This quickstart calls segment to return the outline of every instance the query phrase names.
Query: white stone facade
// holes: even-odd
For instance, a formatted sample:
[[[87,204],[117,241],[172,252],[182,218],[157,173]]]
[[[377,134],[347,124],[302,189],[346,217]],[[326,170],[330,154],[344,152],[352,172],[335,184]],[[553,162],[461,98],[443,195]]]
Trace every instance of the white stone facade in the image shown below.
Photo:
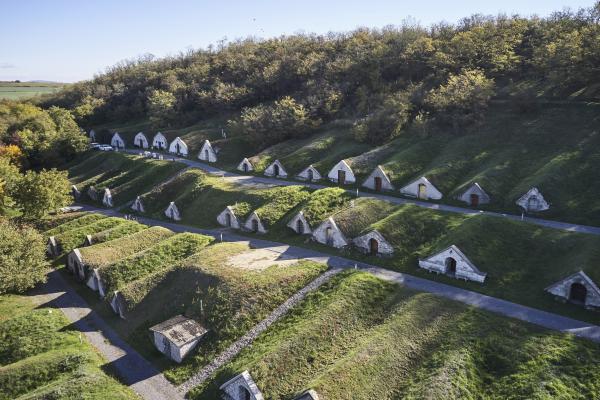
[[[266,176],[280,178],[286,178],[288,175],[286,171],[283,166],[279,160],[276,160],[272,163],[265,169],[264,174]]]
[[[61,251],[59,245],[56,240],[54,236],[50,236],[48,239],[47,243],[46,252],[48,256],[53,258],[59,256]]]
[[[188,155],[188,147],[184,141],[179,137],[177,137],[170,143],[169,148],[169,153],[178,155],[179,156],[187,157]]]
[[[149,147],[149,143],[147,138],[143,132],[140,132],[135,135],[134,140],[134,146],[141,148],[146,149]]]
[[[338,183],[342,185],[347,184],[352,184],[356,182],[355,176],[352,170],[345,160],[341,160],[329,171],[328,175],[328,179],[332,182]]]
[[[98,196],[96,189],[92,186],[90,186],[87,191],[87,194],[89,198],[97,202]]]
[[[166,137],[161,132],[157,132],[159,133],[156,133],[154,137],[153,136],[152,147],[155,149],[162,150],[166,150],[167,148],[167,142],[168,144]]]
[[[309,166],[299,173],[297,176],[298,179],[307,181],[312,182],[316,182],[322,179],[322,177],[318,170],[312,165],[309,165]]]
[[[248,217],[245,222],[243,226],[244,230],[251,232],[253,232],[263,234],[267,232],[267,231],[258,215],[254,210]]]
[[[237,169],[238,170],[242,172],[246,173],[250,172],[254,170],[253,166],[247,158],[245,158],[238,164]]]
[[[105,207],[109,207],[109,208],[114,206],[113,201],[112,195],[110,189],[106,188],[105,188],[103,197],[102,202],[102,203]]]
[[[80,251],[77,249],[73,249],[67,256],[66,264],[67,270],[74,274],[76,274],[81,281],[85,278],[85,267]]]
[[[153,341],[156,348],[162,353],[175,362],[181,363],[186,356],[196,347],[201,339],[208,332],[202,325],[195,321],[180,315],[179,315],[164,322],[151,327],[150,330],[153,334]]]
[[[209,140],[205,140],[203,145],[198,155],[199,160],[211,163],[217,162],[217,155],[211,144]]]
[[[144,213],[145,211],[142,200],[140,196],[137,196],[131,206],[131,209],[140,213]]]
[[[391,181],[381,166],[377,166],[363,183],[362,186],[372,190],[381,191],[387,190],[388,191],[394,190],[394,186],[392,185]]]
[[[423,260],[419,260],[419,267],[427,270],[431,272],[441,273],[460,279],[469,280],[483,283],[486,277],[486,273],[481,272],[456,246],[452,245],[446,249]]]
[[[516,202],[521,208],[528,212],[538,212],[548,210],[550,207],[549,203],[545,200],[538,188],[533,187],[525,194],[519,198]]]
[[[422,177],[418,179],[401,188],[400,191],[404,195],[417,198],[423,200],[429,200],[427,199],[438,200],[443,197],[441,192],[425,177]]]
[[[300,234],[305,234],[309,235],[312,234],[312,230],[302,211],[300,211],[288,222],[287,226],[297,233]]]
[[[166,210],[165,211],[165,215],[169,218],[176,221],[180,221],[181,220],[181,216],[179,211],[177,207],[174,202],[170,202],[170,203]]]
[[[356,238],[352,241],[355,247],[359,250],[365,254],[373,255],[378,256],[391,256],[394,251],[393,247],[376,229],[367,233]]]
[[[477,182],[476,182],[471,185],[462,193],[458,196],[458,200],[459,200],[471,206],[475,207],[483,204],[487,204],[491,201],[490,197]]]
[[[336,248],[342,248],[348,245],[348,241],[336,224],[333,218],[330,217],[322,223],[313,231],[312,236],[314,240],[320,243]]]
[[[220,389],[228,395],[233,400],[264,400],[263,395],[250,375],[248,371],[245,371],[234,377],[222,385]]]
[[[117,132],[115,132],[112,137],[111,142],[111,146],[117,148],[125,148],[125,142]]]
[[[96,134],[94,130],[92,128],[89,133],[89,137],[91,142],[96,142]]]
[[[600,290],[598,287],[585,272],[579,271],[544,289],[555,296],[584,306],[587,308],[600,308]]]
[[[220,225],[231,228],[236,229],[240,229],[240,223],[234,212],[233,208],[231,206],[227,206],[217,217],[217,221]]]
[[[79,200],[80,196],[81,198],[81,193],[75,185],[72,185],[71,189],[71,193],[75,201]]]

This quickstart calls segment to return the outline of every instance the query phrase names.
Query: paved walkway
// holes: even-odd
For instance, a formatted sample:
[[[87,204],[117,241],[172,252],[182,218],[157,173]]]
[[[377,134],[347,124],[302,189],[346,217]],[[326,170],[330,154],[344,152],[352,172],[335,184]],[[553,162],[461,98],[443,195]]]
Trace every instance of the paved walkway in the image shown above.
[[[392,271],[372,265],[341,257],[331,255],[312,250],[256,238],[250,238],[238,235],[227,230],[210,230],[142,217],[138,217],[139,221],[145,224],[162,226],[177,232],[191,232],[209,235],[227,242],[245,242],[256,248],[266,248],[278,252],[286,257],[302,258],[324,263],[334,268],[357,268],[373,274],[382,279],[395,282],[410,288],[431,293],[499,314],[531,323],[550,329],[568,333],[600,343],[600,326],[588,323],[492,297],[460,288],[402,273]],[[97,208],[85,205],[84,209],[114,216],[120,215],[117,211]]]
[[[35,291],[32,296],[32,300],[38,304],[44,304],[51,303],[60,309],[73,324],[102,355],[114,369],[121,380],[144,399],[149,400],[183,399],[182,394],[152,365],[116,334],[98,314],[90,309],[88,305],[60,275],[60,271],[52,271],[48,276],[48,282]]]
[[[521,221],[555,229],[596,235],[600,235],[600,227],[575,224],[564,222],[528,217],[523,218],[519,215],[488,211],[478,210],[442,204],[433,203],[382,194],[362,192],[358,190],[358,195],[364,197],[373,197],[390,202],[394,204],[410,204],[429,209],[471,215],[484,215],[509,219],[516,221]],[[263,184],[283,186],[296,185],[301,185],[315,189],[330,187],[328,186],[305,182],[295,181],[290,181],[274,178],[243,175],[225,171],[210,165],[191,159],[167,156],[166,159],[170,158],[194,168],[200,169],[206,172],[222,176],[229,180],[242,184]],[[126,153],[139,154],[139,150],[125,150]],[[356,189],[349,189],[346,191],[352,194],[357,194]]]

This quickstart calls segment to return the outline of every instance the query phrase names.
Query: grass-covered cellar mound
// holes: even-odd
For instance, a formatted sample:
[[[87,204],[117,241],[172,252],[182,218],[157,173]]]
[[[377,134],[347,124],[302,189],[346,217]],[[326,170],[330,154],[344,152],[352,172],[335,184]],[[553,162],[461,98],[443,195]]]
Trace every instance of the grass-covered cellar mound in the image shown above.
[[[91,235],[92,237],[101,232],[114,229],[124,224],[127,225],[127,221],[121,218],[115,217],[109,217],[107,218],[103,218],[84,226],[77,228],[55,235],[55,238],[59,244],[63,253],[67,253],[78,247],[82,246],[86,235]]]
[[[308,297],[288,315],[272,326],[230,363],[221,369],[211,381],[190,393],[193,399],[213,399],[219,396],[218,387],[236,374],[247,369],[266,398],[277,400],[289,399],[311,387],[325,400],[363,399],[484,398],[496,399],[517,398],[593,398],[598,389],[596,374],[600,373],[600,365],[595,361],[600,355],[600,345],[564,334],[551,332],[526,323],[498,316],[429,294],[412,291],[378,279],[366,273],[348,272],[334,278]]]
[[[95,213],[86,213],[76,218],[63,223],[61,223],[44,232],[43,233],[46,238],[52,236],[64,233],[68,231],[80,228],[106,218],[104,215]]]

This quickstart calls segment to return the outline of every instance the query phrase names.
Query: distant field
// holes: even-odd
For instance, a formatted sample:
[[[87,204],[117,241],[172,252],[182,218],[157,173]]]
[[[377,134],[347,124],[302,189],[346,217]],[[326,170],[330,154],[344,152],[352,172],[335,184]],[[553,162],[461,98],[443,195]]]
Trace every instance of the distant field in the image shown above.
[[[53,93],[63,88],[67,84],[61,83],[55,83],[51,82],[47,83],[31,82],[0,82],[0,99],[16,100],[33,97],[42,94]]]

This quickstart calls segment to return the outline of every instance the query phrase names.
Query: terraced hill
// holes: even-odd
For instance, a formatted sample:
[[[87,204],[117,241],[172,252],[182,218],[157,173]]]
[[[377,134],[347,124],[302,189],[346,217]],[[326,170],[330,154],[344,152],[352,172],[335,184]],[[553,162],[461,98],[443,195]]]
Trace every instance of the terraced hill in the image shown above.
[[[600,345],[543,330],[527,324],[496,316],[427,294],[414,292],[379,280],[367,274],[350,272],[334,278],[317,292],[313,293],[289,315],[269,329],[231,363],[222,369],[210,383],[191,392],[191,399],[217,399],[220,385],[241,371],[248,370],[266,399],[290,399],[307,389],[315,389],[323,400],[363,399],[484,398],[496,399],[519,398],[593,398],[598,389],[594,375],[600,372],[594,360],[600,355]]]

